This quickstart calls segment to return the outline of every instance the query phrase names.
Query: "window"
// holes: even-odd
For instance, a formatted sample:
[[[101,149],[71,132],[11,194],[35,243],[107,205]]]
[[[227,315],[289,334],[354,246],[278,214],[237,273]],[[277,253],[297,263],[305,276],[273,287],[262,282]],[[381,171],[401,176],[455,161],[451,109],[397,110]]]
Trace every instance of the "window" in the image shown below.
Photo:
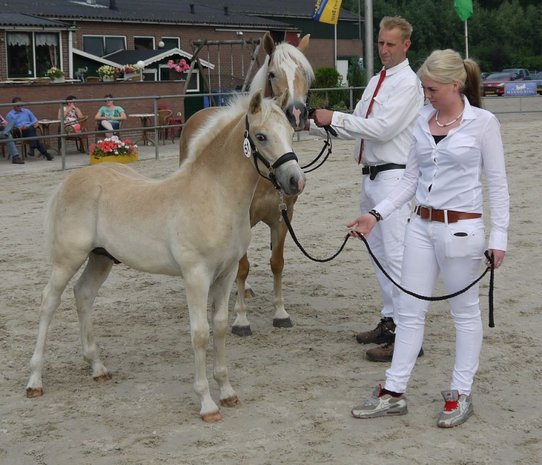
[[[8,77],[12,78],[19,77],[37,78],[45,76],[46,71],[52,66],[61,67],[60,56],[60,33],[16,32],[7,32],[7,45]]]
[[[135,50],[154,50],[154,37],[135,37],[134,35],[134,46]]]
[[[177,37],[163,37],[161,40],[164,44],[163,50],[169,50],[173,48],[180,48],[180,39]]]
[[[83,36],[83,50],[88,53],[101,57],[102,57],[117,51],[126,49],[126,38],[123,36]]]

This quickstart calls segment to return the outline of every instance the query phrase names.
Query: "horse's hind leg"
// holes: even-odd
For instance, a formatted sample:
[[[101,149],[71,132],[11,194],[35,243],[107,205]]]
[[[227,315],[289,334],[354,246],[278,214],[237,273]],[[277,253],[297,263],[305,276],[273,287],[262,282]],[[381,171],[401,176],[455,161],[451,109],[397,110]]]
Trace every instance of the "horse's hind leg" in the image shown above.
[[[57,263],[53,264],[51,275],[47,284],[43,291],[40,307],[40,320],[37,340],[34,352],[30,362],[31,374],[26,389],[26,393],[27,397],[38,397],[43,395],[42,375],[44,362],[44,355],[48,330],[51,321],[54,314],[60,303],[61,296],[67,284],[84,261],[84,257],[83,259],[72,261],[70,265],[61,266]]]
[[[111,376],[107,369],[99,358],[98,349],[94,338],[91,314],[94,301],[99,289],[110,273],[114,261],[108,257],[91,253],[86,267],[74,288],[75,301],[80,325],[80,332],[83,355],[84,359],[89,363],[92,369],[92,376],[97,381],[105,381],[111,379]]]
[[[239,262],[236,281],[237,281],[237,296],[234,310],[237,315],[231,329],[232,333],[242,337],[252,335],[252,333],[246,313],[247,308],[246,301],[246,282],[249,272],[250,265],[246,253]]]
[[[282,274],[284,266],[284,248],[287,228],[283,221],[279,221],[270,226],[271,234],[272,252],[270,262],[273,277],[274,303],[275,313],[273,319],[273,326],[279,328],[288,328],[293,326],[290,316],[286,311],[284,305],[284,301],[282,289]],[[289,217],[291,217],[293,212],[293,205],[289,210]]]

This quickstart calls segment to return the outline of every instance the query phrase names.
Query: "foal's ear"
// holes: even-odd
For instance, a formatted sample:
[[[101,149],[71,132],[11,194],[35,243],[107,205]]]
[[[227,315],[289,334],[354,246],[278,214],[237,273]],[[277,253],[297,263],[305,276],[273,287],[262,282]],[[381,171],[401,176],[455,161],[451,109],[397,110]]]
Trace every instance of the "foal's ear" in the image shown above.
[[[259,91],[254,93],[254,94],[251,98],[249,105],[249,109],[248,107],[249,114],[253,114],[257,113],[261,110],[261,106],[263,97],[261,90]]]
[[[300,41],[297,47],[299,51],[301,51],[304,55],[309,48],[310,34],[306,34]]]
[[[267,55],[271,55],[275,49],[275,45],[274,41],[269,32],[266,32],[263,38],[263,45],[264,49],[267,54]]]

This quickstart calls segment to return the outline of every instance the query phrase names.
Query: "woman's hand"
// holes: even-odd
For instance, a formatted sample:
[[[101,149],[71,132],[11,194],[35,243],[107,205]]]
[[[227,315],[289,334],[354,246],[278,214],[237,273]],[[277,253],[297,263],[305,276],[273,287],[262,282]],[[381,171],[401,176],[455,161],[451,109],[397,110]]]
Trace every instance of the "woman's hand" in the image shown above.
[[[367,237],[370,233],[374,226],[378,222],[374,215],[368,214],[364,214],[359,217],[355,220],[347,224],[347,228],[355,228],[350,232],[350,236],[357,237],[356,232],[361,234]]]
[[[490,249],[488,250],[489,254],[493,256],[493,263],[494,269],[496,269],[500,267],[504,261],[505,251],[500,250],[496,249]],[[487,263],[488,267],[490,264],[488,261]]]

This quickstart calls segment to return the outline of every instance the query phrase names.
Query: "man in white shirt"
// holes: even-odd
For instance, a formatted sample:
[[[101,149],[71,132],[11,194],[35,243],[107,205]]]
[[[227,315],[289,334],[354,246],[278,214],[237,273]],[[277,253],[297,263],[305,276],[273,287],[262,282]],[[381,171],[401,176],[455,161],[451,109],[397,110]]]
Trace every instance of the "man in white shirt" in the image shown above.
[[[410,147],[414,125],[424,100],[420,82],[410,66],[406,55],[411,43],[412,26],[402,17],[384,17],[380,23],[378,50],[383,67],[382,71],[371,79],[353,113],[349,114],[322,109],[316,110],[314,114],[314,122],[309,129],[311,133],[322,134],[322,126],[331,125],[340,138],[357,140],[354,151],[354,158],[358,164],[362,164],[363,183],[361,195],[361,212],[366,213],[387,196],[402,177]],[[396,282],[400,281],[405,229],[410,213],[409,205],[405,205],[383,221],[378,223],[368,240],[370,247],[385,269]],[[383,299],[382,318],[375,329],[357,334],[357,341],[363,344],[376,343],[385,345],[370,349],[365,353],[370,361],[391,361],[395,334],[394,309],[398,291],[378,268],[374,266]]]

